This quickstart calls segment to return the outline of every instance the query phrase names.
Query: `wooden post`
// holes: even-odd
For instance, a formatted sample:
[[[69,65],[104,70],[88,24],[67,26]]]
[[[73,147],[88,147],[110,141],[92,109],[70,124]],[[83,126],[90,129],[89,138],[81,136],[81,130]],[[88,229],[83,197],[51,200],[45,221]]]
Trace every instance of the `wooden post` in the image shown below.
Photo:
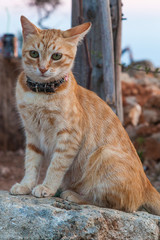
[[[121,121],[123,121],[122,104],[121,88],[120,77],[120,65],[117,64],[120,63],[121,47],[121,0],[88,0],[72,0],[72,26],[75,26],[79,24],[79,19],[85,22],[90,21],[92,22],[92,28],[87,37],[88,53],[90,54],[91,66],[88,62],[88,57],[86,49],[85,44],[81,44],[78,49],[74,67],[73,72],[79,84],[87,88],[88,78],[91,73],[91,90],[95,91],[98,95],[110,105],[113,111],[117,114]],[[83,12],[80,7],[83,3]],[[111,10],[113,15],[111,20]]]
[[[117,114],[121,122],[123,123],[123,115],[122,98],[122,94],[120,77],[121,69],[120,62],[121,64],[121,43],[122,25],[122,19],[121,21],[122,15],[122,4],[121,0],[110,0],[110,4],[112,20],[113,41],[114,47],[114,60],[115,78],[115,84],[116,106]]]
[[[114,55],[113,42],[112,29],[111,16],[110,11],[109,0],[103,1],[105,0],[99,0],[100,4],[101,24],[101,34],[102,42],[103,62],[103,74],[104,84],[104,88],[106,99],[106,101],[115,113],[117,113],[116,109],[115,100],[115,85],[114,66]]]
[[[88,0],[90,1],[83,0],[83,16],[84,22],[88,22],[90,21],[92,22],[92,26],[91,30],[87,35],[86,37],[88,45],[88,49],[90,56],[92,64],[92,75],[91,90],[92,90],[98,94],[103,100],[106,100],[105,92],[104,92],[103,69],[103,61],[102,44],[102,40],[100,32],[101,31],[100,26],[101,21],[99,5],[99,1],[95,0]],[[84,87],[87,87],[89,72],[90,74],[90,68],[88,63],[86,51],[84,43],[80,43],[82,44],[78,47],[77,54],[73,71],[73,73],[75,76],[78,83]],[[72,0],[72,25],[73,27],[79,24],[80,10],[80,5],[78,0]]]

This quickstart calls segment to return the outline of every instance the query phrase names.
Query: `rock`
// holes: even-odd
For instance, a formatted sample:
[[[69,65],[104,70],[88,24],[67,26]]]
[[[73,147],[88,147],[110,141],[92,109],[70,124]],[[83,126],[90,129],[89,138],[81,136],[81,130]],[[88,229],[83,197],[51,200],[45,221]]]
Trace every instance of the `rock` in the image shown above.
[[[134,97],[133,96],[135,97],[134,103],[135,102],[141,105],[142,106],[144,105],[153,94],[154,92],[155,94],[155,90],[153,91],[154,90],[147,87],[149,86],[144,86],[139,84],[133,83],[122,82],[122,86],[123,100],[124,105],[127,104],[127,100],[129,100],[125,98],[128,97],[132,97],[130,96]]]
[[[151,134],[149,130],[149,134],[146,130],[147,129],[151,130],[148,128],[150,127],[148,123],[146,122],[142,124],[137,125],[139,126],[134,126],[130,124],[124,129],[127,131],[127,132],[129,136],[132,141],[136,139],[137,137],[142,136],[142,137],[146,136],[147,132],[148,134],[147,136]]]
[[[160,118],[160,110],[155,108],[144,108],[143,111],[143,116],[146,122],[151,123],[151,124],[155,123],[155,124],[159,122]]]
[[[158,142],[159,144],[160,142],[160,132],[158,132],[153,134],[152,133],[152,138]]]
[[[136,132],[135,135],[136,133],[137,137],[141,136],[142,137],[147,137],[152,136],[152,135],[160,132],[160,123],[155,125],[149,125],[149,123],[145,122],[145,123],[138,126],[134,129],[132,130]],[[156,138],[156,134],[154,138],[158,140],[157,137],[158,139],[158,135]]]
[[[156,161],[158,162],[160,158],[160,142],[159,142],[154,138],[152,136],[150,137],[145,139],[144,150],[144,154],[145,160],[148,160],[156,162]]]
[[[151,108],[155,108],[160,109],[160,90],[158,95],[152,95],[147,102],[146,101],[145,107]]]
[[[125,99],[124,115],[125,117],[124,121],[124,125],[126,126],[131,123],[133,126],[137,126],[137,125],[139,122],[140,117],[142,112],[142,108],[136,101],[136,97],[134,96],[127,96]]]
[[[136,81],[134,77],[130,77],[128,73],[122,72],[121,71],[120,77],[121,81],[128,83],[131,83],[136,82]]]
[[[0,164],[0,175],[5,178],[7,178],[11,173],[10,169],[7,167],[1,166]]]
[[[137,105],[137,101],[135,96],[128,96],[125,98],[126,104],[126,105],[135,106],[136,103]]]
[[[121,240],[125,239],[140,240],[159,240],[159,231],[160,217],[142,212],[138,212],[131,214],[115,210],[100,208],[93,206],[80,206],[76,204],[65,201],[59,198],[37,199],[31,196],[12,196],[5,192],[0,190],[0,240],[5,240],[14,239],[18,240],[25,239],[25,240],[32,239],[47,239],[60,240],[58,239],[67,240],[73,239],[82,240],[92,239],[101,240]]]
[[[129,113],[129,117],[133,126],[137,126],[139,121],[139,120],[142,110],[141,106],[138,104],[134,104],[136,105],[132,108],[131,109]]]
[[[152,87],[152,85],[157,86],[159,89],[160,87],[160,77],[156,77],[152,74],[147,74],[138,72],[138,75],[136,72],[136,75],[132,76],[131,76],[127,73],[126,72],[122,72],[120,76],[121,81],[127,83],[133,83],[143,85],[147,85]]]

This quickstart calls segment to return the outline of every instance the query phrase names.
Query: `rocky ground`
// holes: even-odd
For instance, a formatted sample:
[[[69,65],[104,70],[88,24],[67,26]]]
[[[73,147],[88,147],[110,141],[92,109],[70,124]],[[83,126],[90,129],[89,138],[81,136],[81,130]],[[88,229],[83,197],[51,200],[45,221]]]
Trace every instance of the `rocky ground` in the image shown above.
[[[122,81],[123,102],[124,114],[124,126],[134,144],[143,164],[145,170],[148,177],[151,181],[154,186],[160,191],[160,76],[155,77],[153,74],[148,74],[141,72],[134,71],[127,73],[122,73],[121,77]]]

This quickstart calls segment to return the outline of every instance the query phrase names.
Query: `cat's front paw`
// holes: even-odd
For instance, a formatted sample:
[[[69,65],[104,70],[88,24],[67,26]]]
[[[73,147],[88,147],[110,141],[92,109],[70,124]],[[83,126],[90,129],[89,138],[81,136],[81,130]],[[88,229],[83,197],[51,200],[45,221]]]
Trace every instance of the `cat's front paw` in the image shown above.
[[[44,185],[39,185],[35,187],[32,191],[32,195],[36,197],[40,197],[38,198],[43,197],[47,197],[54,196],[55,195],[55,191],[54,193],[51,189]]]
[[[26,185],[18,183],[15,184],[15,186],[14,184],[10,190],[10,194],[15,195],[23,195],[30,194],[31,193],[31,189]]]

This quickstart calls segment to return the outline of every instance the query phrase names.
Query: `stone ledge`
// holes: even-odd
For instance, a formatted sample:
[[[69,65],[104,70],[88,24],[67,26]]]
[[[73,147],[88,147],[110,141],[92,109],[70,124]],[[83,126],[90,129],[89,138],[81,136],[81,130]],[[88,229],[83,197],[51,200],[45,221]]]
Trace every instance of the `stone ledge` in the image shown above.
[[[49,240],[51,239],[56,240],[68,240],[72,239],[83,240],[91,239],[102,240],[120,240],[124,239],[141,240],[159,240],[159,235],[160,217],[143,212],[138,212],[131,214],[115,210],[100,208],[92,206],[81,206],[64,200],[59,198],[48,198],[38,199],[31,196],[12,196],[7,193],[9,192],[0,191],[0,240],[40,240],[38,239]]]

